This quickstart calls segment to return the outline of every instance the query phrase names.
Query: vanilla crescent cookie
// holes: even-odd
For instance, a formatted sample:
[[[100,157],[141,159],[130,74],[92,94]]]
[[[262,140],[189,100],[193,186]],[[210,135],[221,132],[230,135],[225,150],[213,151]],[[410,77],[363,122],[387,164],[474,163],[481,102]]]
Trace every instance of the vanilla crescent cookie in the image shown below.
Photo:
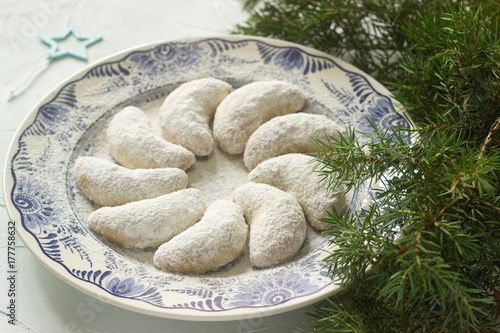
[[[188,181],[188,176],[183,170],[176,168],[142,169],[130,169],[123,167],[104,159],[89,156],[80,157],[75,161],[74,172],[75,179],[83,193],[90,199],[100,205],[105,206],[113,206],[122,205],[129,202],[155,197],[186,188]]]
[[[181,146],[170,142],[155,132],[149,118],[143,111],[136,107],[128,106],[116,114],[111,121],[107,129],[106,136],[109,151],[114,158],[122,165],[128,168],[134,169],[139,168],[158,168],[173,167],[185,170],[195,163],[195,157],[193,153]]]
[[[213,129],[213,135],[215,140],[221,149],[232,154],[238,154],[243,152],[248,139],[253,132],[262,124],[274,117],[296,112],[302,109],[306,99],[304,93],[296,86],[286,82],[278,81],[258,81],[243,86],[229,94],[220,104],[217,108],[214,118]]]
[[[241,207],[228,200],[217,200],[208,207],[202,219],[193,226],[173,238],[159,247],[154,255],[153,262],[156,267],[169,271],[185,273],[203,273],[214,270],[231,262],[241,255],[245,248],[249,228],[245,222]]]
[[[249,138],[244,151],[244,163],[250,171],[261,162],[270,158],[290,153],[308,153],[317,152],[319,148],[315,143],[313,137],[323,141],[329,136],[334,136],[338,137],[338,132],[344,130],[337,124],[323,115],[304,113],[297,113],[276,117],[261,125]]]
[[[304,242],[306,233],[306,222],[303,211],[296,199],[290,194],[266,184],[246,183],[235,190],[233,194],[233,201],[243,207],[245,218],[250,227],[249,238],[249,248],[250,260],[253,266],[262,268],[269,267],[285,262],[294,257]]]
[[[258,183],[264,183],[278,188],[295,196],[303,210],[307,220],[315,229],[324,230],[328,225],[324,222],[318,220],[327,216],[327,212],[333,208],[340,213],[346,204],[346,200],[343,188],[329,189],[321,184],[317,173],[313,172],[314,165],[310,162],[315,158],[302,154],[286,154],[265,161],[257,165],[248,175],[248,181]]]
[[[122,206],[110,207],[103,207],[90,214],[88,218],[88,225],[94,230],[105,238],[112,242],[125,247],[142,249],[151,247],[156,248],[193,225],[201,219],[207,207],[206,201],[200,190],[189,188],[154,198],[131,202]]]
[[[181,85],[170,93],[165,100],[161,107],[159,117],[161,126],[167,140],[185,147],[198,156],[205,156],[210,154],[213,148],[214,142],[209,124],[212,120],[217,107],[220,103],[232,90],[231,85],[221,80],[213,78],[205,78],[187,82]]]

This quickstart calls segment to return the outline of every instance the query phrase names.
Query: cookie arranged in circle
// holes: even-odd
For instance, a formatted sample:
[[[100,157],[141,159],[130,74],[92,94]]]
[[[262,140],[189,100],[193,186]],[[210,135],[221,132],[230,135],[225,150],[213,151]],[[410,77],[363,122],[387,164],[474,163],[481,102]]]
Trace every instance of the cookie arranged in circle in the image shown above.
[[[327,227],[327,223],[318,220],[327,216],[327,212],[333,208],[340,213],[344,208],[346,204],[346,200],[343,188],[331,189],[324,187],[321,183],[317,173],[313,172],[314,165],[312,163],[313,157],[302,154],[287,154],[272,158],[261,163],[249,173],[248,178],[250,182],[269,184],[293,195],[297,200],[301,206],[308,222],[316,229],[323,230]]]
[[[229,263],[239,257],[245,249],[248,232],[248,227],[243,216],[243,211],[241,207],[228,200],[217,200],[208,207],[202,219],[193,226],[159,247],[155,253],[153,261],[156,267],[170,271],[184,273],[203,273],[214,270]]]
[[[299,88],[287,82],[275,81],[260,81],[248,84],[232,92],[230,84],[217,79],[207,78],[186,82],[170,93],[162,104],[158,118],[165,137],[157,133],[149,117],[141,110],[132,106],[125,108],[114,116],[105,133],[110,154],[123,166],[96,157],[80,157],[75,163],[75,178],[83,193],[90,199],[103,206],[89,215],[88,223],[91,228],[110,241],[124,247],[137,249],[157,248],[153,258],[154,265],[161,270],[190,274],[206,273],[217,269],[235,260],[248,248],[251,265],[257,268],[271,267],[290,261],[297,253],[305,241],[307,220],[314,228],[322,230],[327,226],[318,220],[333,206],[340,211],[346,203],[342,189],[331,193],[320,185],[310,163],[312,158],[296,152],[313,152],[317,150],[312,139],[335,135],[342,128],[324,116],[296,112],[303,108],[306,98]],[[187,174],[183,171],[196,162],[195,156],[206,156],[212,154],[214,142],[227,153],[236,154],[244,152],[243,161],[249,170],[248,181],[233,192],[233,201],[217,200],[207,208],[207,202],[198,189],[185,189],[188,183]],[[213,118],[213,134],[210,128]]]
[[[111,242],[125,247],[142,249],[151,247],[156,248],[193,225],[201,219],[207,207],[207,203],[201,192],[196,189],[186,189],[153,198],[136,201],[120,206],[100,208],[89,215],[88,222],[89,226]]]
[[[132,106],[128,106],[116,114],[111,121],[107,129],[106,136],[109,151],[114,158],[122,165],[130,169],[141,168],[162,168],[171,167],[178,168],[185,170],[191,166],[195,161],[195,157],[193,153],[184,147],[177,145],[166,140],[155,132],[148,116],[140,109]]]
[[[221,80],[212,78],[205,78],[186,82],[181,85],[168,95],[161,107],[159,116],[160,124],[167,139],[188,149],[197,156],[204,156],[208,155],[212,152],[214,141],[212,137],[212,132],[209,125],[212,120],[217,107],[220,103],[232,90],[231,85]]]
[[[218,106],[214,117],[213,130],[213,137],[221,149],[231,154],[238,154],[243,152],[248,139],[253,132],[261,125],[274,117],[297,112],[303,108],[306,98],[301,89],[294,85],[283,81],[258,81],[243,86],[229,94]]]
[[[96,203],[103,206],[116,206],[139,200],[152,198],[186,188],[188,181],[188,176],[183,170],[176,168],[140,169],[129,169],[104,159],[88,156],[84,156],[78,158],[75,162],[74,170],[75,178],[82,192],[90,199]]]
[[[234,190],[233,201],[243,207],[245,218],[250,228],[249,237],[249,247],[250,261],[254,267],[264,268],[274,266],[285,262],[294,257],[304,242],[306,233],[306,221],[301,207],[297,201],[292,195],[267,184],[247,183]]]
[[[319,148],[315,143],[313,139],[325,140],[329,136],[338,136],[338,132],[344,130],[337,124],[323,115],[304,113],[295,113],[276,117],[261,125],[249,138],[244,151],[244,162],[248,169],[252,170],[260,163],[271,158],[282,155],[292,153],[310,153],[317,152]]]

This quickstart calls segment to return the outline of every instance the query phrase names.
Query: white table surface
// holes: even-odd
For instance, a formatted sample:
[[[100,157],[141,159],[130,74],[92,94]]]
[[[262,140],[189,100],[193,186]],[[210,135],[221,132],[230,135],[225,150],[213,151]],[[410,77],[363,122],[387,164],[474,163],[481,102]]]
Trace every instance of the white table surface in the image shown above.
[[[29,112],[43,96],[76,71],[101,58],[125,49],[155,41],[194,36],[221,35],[226,34],[238,23],[243,23],[249,14],[242,11],[242,0],[145,0],[141,1],[119,0],[0,0],[0,162],[3,170],[8,147],[15,131]],[[3,208],[0,212],[0,266],[6,272],[0,279],[0,332],[184,332],[290,332],[310,319],[306,316],[307,307],[286,313],[248,320],[221,322],[193,322],[158,318],[129,311],[107,304],[88,296],[59,279],[46,269],[31,253],[18,238],[16,249],[16,325],[8,324],[9,283],[7,279],[7,263],[8,214]],[[39,35],[57,35],[63,32],[69,23],[73,23],[82,34],[101,35],[104,39],[88,48],[88,62],[68,57],[55,61],[16,99],[8,101],[7,96],[48,54],[49,48],[38,40]]]

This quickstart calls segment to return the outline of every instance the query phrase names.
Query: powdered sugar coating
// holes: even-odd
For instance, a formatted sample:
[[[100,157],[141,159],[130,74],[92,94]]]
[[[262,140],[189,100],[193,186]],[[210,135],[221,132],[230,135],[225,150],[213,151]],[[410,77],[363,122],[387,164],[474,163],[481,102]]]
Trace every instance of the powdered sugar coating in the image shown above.
[[[155,266],[161,269],[184,273],[203,273],[214,270],[236,259],[245,249],[248,232],[248,227],[244,220],[242,208],[228,200],[217,200],[208,207],[202,219],[196,224],[159,247],[155,253],[153,260]]]
[[[192,152],[179,145],[174,144],[166,140],[155,132],[148,116],[140,109],[132,106],[128,106],[114,116],[107,129],[106,136],[109,151],[116,160],[125,167],[133,169],[138,168],[160,168],[171,167],[178,168],[185,170],[195,162],[195,157]]]
[[[112,242],[125,247],[142,249],[152,247],[157,247],[193,225],[201,219],[207,207],[206,200],[198,189],[186,189],[153,198],[132,202],[121,206],[100,208],[89,215],[88,222],[89,226],[104,237]]]
[[[212,132],[209,126],[217,107],[220,103],[232,90],[231,85],[221,80],[213,78],[205,78],[187,82],[181,85],[169,94],[161,107],[159,117],[161,126],[167,139],[188,149],[198,156],[205,156],[210,154],[213,148],[214,141],[212,136]]]
[[[262,268],[269,267],[283,263],[294,257],[305,240],[306,230],[306,221],[302,209],[297,201],[292,195],[266,184],[246,183],[236,189],[233,195],[233,201],[243,207],[245,218],[250,227],[249,238],[249,248],[250,260],[253,266]]]
[[[186,188],[188,181],[188,176],[183,170],[176,168],[142,169],[129,169],[103,159],[89,156],[84,156],[78,158],[75,162],[74,172],[75,178],[82,192],[90,199],[100,205],[105,206],[116,206],[125,204],[129,202],[145,199],[152,198]]]
[[[315,229],[324,230],[328,225],[318,219],[327,216],[327,212],[334,208],[339,214],[346,205],[346,200],[343,188],[329,189],[321,185],[319,176],[313,170],[314,166],[311,162],[313,157],[302,154],[287,154],[281,156],[275,157],[261,163],[253,170],[248,174],[248,180],[257,183],[264,183],[276,187],[293,195],[300,204],[305,214],[307,220]]]
[[[313,139],[325,140],[327,136],[338,136],[338,132],[343,129],[333,121],[323,115],[303,113],[297,113],[276,117],[261,125],[250,137],[246,145],[244,153],[244,163],[250,171],[261,162],[274,157],[291,153],[310,153],[318,151],[318,147],[315,143]]]
[[[274,117],[292,113],[299,111],[303,106],[305,102],[305,95],[299,88],[289,83],[280,81],[258,81],[245,85],[234,91],[223,100],[218,107],[214,117],[213,132],[213,136],[219,146],[225,151],[232,154],[238,154],[243,152],[248,139],[253,132],[262,124]]]

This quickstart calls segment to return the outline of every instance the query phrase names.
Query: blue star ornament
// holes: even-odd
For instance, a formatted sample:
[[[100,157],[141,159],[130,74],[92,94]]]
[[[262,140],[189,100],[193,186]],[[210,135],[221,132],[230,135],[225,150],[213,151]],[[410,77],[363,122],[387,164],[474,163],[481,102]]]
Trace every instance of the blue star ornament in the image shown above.
[[[49,54],[47,57],[48,60],[54,60],[59,59],[66,56],[70,56],[84,61],[88,60],[87,49],[88,47],[101,40],[103,38],[100,36],[93,36],[83,35],[79,33],[73,25],[69,25],[66,29],[61,35],[47,35],[39,36],[39,39],[44,43],[50,47]],[[65,49],[61,49],[59,46],[59,42],[63,41],[71,35],[73,35],[77,40],[81,42],[78,46],[71,50]]]

